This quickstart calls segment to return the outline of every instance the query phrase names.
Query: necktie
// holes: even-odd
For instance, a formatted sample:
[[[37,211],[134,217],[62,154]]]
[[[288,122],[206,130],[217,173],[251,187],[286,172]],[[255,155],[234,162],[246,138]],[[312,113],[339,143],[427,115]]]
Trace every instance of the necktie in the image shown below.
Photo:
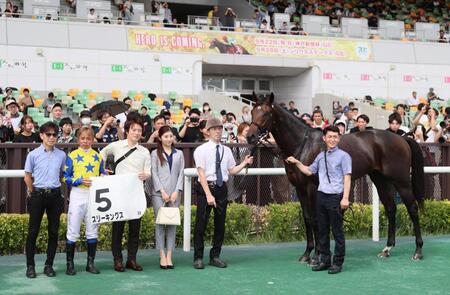
[[[223,180],[221,168],[221,162],[219,149],[220,145],[216,145],[216,182],[217,186],[221,187],[223,184]]]

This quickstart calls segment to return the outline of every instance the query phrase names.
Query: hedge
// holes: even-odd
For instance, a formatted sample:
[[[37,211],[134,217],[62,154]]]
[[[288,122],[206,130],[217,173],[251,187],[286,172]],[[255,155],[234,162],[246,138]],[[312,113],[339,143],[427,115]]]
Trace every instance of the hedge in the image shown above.
[[[304,224],[299,203],[289,203],[280,205],[272,204],[265,207],[250,206],[233,203],[229,205],[227,213],[225,244],[236,244],[266,242],[276,242],[299,241],[306,239]],[[20,253],[24,253],[27,232],[28,214],[0,214],[0,254],[4,255]],[[421,211],[420,218],[423,235],[450,234],[450,201],[425,201],[425,210]],[[371,205],[353,204],[354,215],[347,212],[345,218],[349,221],[343,225],[347,238],[358,238],[365,239],[371,237],[372,229],[372,214]],[[149,208],[144,215],[141,223],[140,248],[154,248],[154,229],[155,225],[153,210]],[[413,235],[412,224],[404,206],[400,204],[397,211],[397,236]],[[99,250],[109,250],[111,247],[111,223],[99,225]],[[47,240],[47,221],[44,216],[37,242],[37,252],[45,252]],[[66,228],[66,215],[62,215],[59,233],[59,241],[58,250],[64,252]],[[381,206],[380,223],[380,236],[387,236],[387,220]],[[207,228],[206,240],[210,242],[213,232],[212,217]],[[183,229],[181,225],[177,229],[177,244],[182,245]],[[192,206],[192,220],[195,220],[196,207]],[[125,248],[127,241],[127,229],[126,227],[123,242]],[[81,251],[87,247],[82,241],[78,246]],[[83,226],[81,240],[85,239]],[[191,233],[193,233],[194,221],[191,225]]]

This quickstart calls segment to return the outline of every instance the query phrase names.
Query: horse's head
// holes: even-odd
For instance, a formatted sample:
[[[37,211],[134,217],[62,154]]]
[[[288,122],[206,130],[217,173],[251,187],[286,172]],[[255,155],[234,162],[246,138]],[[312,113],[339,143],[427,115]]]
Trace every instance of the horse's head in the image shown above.
[[[217,42],[220,42],[216,39],[213,39],[210,43],[210,44],[209,48],[212,49],[216,47],[217,47]]]
[[[271,131],[273,122],[272,119],[272,113],[274,98],[274,94],[271,92],[270,97],[266,97],[258,98],[254,92],[253,96],[256,103],[252,110],[252,122],[249,130],[247,136],[247,140],[249,144],[256,144]]]

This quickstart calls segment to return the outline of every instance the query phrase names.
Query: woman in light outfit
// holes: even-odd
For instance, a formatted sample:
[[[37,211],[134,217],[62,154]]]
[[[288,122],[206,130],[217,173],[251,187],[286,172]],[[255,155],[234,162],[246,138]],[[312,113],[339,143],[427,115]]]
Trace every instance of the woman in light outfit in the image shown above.
[[[173,143],[175,139],[174,134],[169,126],[164,126],[159,129],[159,139],[157,149],[151,153],[152,173],[152,202],[156,219],[160,207],[164,205],[174,207],[178,207],[180,203],[180,193],[183,187],[184,156],[182,151],[178,150],[173,147]],[[176,225],[155,225],[156,248],[160,250],[160,267],[163,269],[173,269],[174,267],[172,260],[172,253],[175,247]]]

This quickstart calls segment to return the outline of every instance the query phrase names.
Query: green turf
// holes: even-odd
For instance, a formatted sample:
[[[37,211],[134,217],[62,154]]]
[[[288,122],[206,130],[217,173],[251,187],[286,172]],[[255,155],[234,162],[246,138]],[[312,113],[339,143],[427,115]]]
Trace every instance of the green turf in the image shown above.
[[[88,274],[84,270],[86,253],[76,253],[77,276],[71,277],[65,275],[65,257],[63,253],[57,255],[55,267],[57,278],[48,278],[42,274],[44,255],[36,256],[38,277],[32,280],[25,277],[25,257],[21,255],[0,257],[0,294],[169,294],[347,294],[450,294],[450,236],[425,238],[424,261],[414,262],[410,259],[414,249],[413,238],[399,238],[391,256],[386,259],[379,259],[375,256],[383,246],[385,241],[377,243],[366,240],[357,240],[347,241],[347,254],[343,273],[336,275],[329,275],[325,272],[317,273],[311,271],[310,267],[297,262],[298,257],[304,248],[304,243],[294,243],[224,247],[222,257],[230,264],[226,270],[207,266],[205,270],[196,270],[192,268],[192,253],[185,253],[178,249],[174,258],[175,270],[159,270],[159,259],[155,250],[140,250],[138,254],[139,261],[144,267],[144,272],[136,272],[128,270],[124,273],[118,273],[112,270],[112,261],[110,252],[100,252],[96,263],[103,273],[99,275]]]

